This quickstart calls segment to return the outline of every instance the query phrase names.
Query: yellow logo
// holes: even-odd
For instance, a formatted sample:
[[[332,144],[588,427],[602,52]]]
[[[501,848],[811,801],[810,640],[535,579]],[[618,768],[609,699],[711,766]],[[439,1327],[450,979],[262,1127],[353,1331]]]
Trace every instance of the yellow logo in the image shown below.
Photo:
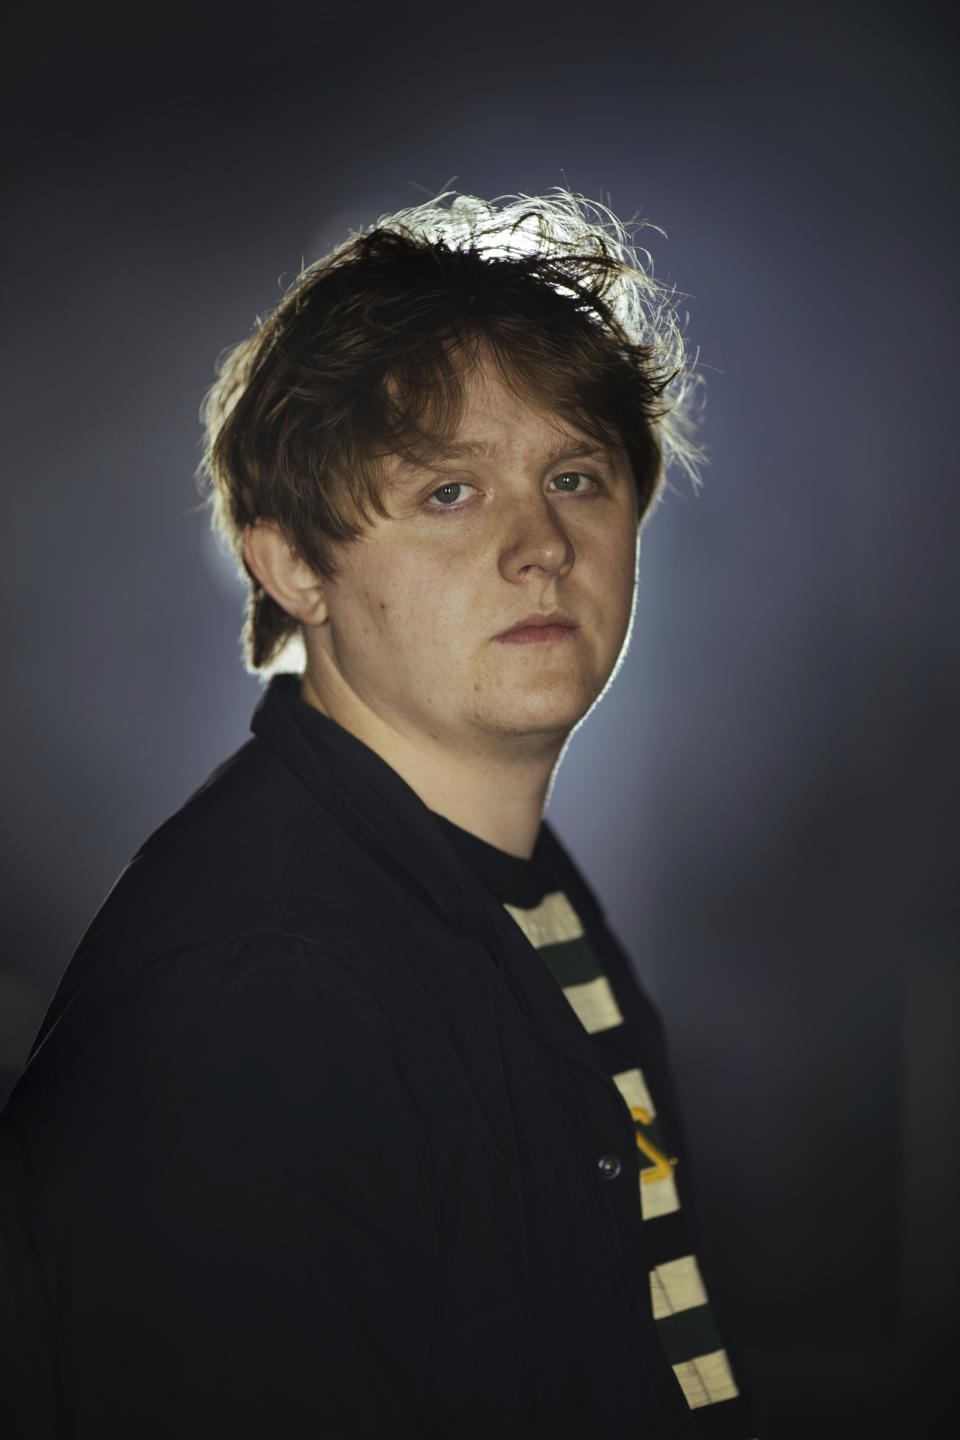
[[[640,1176],[642,1182],[650,1182],[662,1179],[671,1174],[677,1160],[669,1158],[645,1136],[638,1129],[636,1133],[636,1142],[639,1149],[653,1164],[649,1167],[643,1167]],[[630,1106],[631,1116],[640,1124],[646,1126],[652,1124],[652,1116],[648,1110],[641,1106]]]

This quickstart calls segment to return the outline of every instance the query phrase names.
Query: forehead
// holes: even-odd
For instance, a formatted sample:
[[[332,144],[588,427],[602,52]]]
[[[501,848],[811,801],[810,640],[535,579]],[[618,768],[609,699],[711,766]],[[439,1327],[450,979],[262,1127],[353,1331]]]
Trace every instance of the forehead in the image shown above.
[[[396,478],[439,465],[524,459],[548,465],[564,458],[602,456],[612,459],[624,453],[616,440],[602,441],[582,428],[573,417],[558,412],[537,398],[519,393],[493,368],[478,364],[461,378],[461,400],[455,422],[430,433],[429,421],[423,428],[426,432],[411,454],[391,456],[388,468]]]

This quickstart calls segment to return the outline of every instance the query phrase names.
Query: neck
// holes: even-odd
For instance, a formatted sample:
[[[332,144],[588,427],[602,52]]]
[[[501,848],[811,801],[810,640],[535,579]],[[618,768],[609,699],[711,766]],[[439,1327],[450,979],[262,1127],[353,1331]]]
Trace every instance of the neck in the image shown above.
[[[564,740],[553,737],[537,746],[517,747],[505,743],[497,749],[449,751],[441,744],[404,734],[379,717],[350,692],[331,693],[329,687],[319,685],[309,666],[301,687],[301,698],[342,726],[381,757],[432,810],[477,837],[516,857],[528,859],[533,853],[554,768]]]

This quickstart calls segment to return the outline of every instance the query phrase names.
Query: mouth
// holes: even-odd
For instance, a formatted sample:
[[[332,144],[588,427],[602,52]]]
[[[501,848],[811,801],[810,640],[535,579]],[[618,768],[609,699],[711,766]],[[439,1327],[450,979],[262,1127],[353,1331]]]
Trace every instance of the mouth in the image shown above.
[[[498,643],[518,645],[555,643],[571,639],[579,626],[569,617],[558,612],[545,615],[531,615],[523,618],[510,628],[493,637]]]

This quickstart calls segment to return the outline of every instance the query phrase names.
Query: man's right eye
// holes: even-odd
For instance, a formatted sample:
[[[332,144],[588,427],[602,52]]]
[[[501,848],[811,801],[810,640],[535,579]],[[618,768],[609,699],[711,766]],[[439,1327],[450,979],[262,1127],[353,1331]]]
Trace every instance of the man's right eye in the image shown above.
[[[440,487],[430,495],[429,501],[437,506],[449,508],[467,498],[466,493],[476,488],[463,482],[451,482]]]

